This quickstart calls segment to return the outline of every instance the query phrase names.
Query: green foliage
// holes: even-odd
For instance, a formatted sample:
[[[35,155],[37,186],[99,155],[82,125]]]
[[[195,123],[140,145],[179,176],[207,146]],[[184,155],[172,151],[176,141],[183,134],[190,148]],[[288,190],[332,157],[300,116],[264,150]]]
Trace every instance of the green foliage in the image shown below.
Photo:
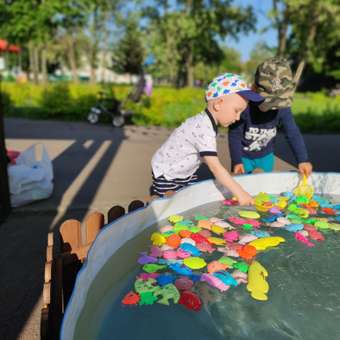
[[[152,69],[153,74],[158,78],[168,80],[175,85],[190,85],[186,77],[190,70],[197,65],[201,64],[219,65],[223,60],[223,51],[221,47],[220,41],[228,35],[235,37],[242,31],[247,32],[255,28],[256,19],[254,15],[251,7],[242,8],[233,5],[230,0],[208,2],[200,1],[176,1],[177,6],[172,6],[170,11],[167,1],[159,1],[160,5],[158,9],[152,8],[147,8],[146,12],[147,16],[150,20],[150,24],[147,29],[148,45],[149,50],[155,57],[155,63]]]
[[[77,84],[71,84],[63,83],[58,85],[45,87],[31,84],[20,85],[13,83],[4,83],[4,90],[7,97],[11,98],[11,105],[6,111],[7,115],[31,118],[67,120],[85,120],[90,108],[96,101],[96,94],[102,89],[99,85]],[[203,89],[193,88],[176,89],[168,87],[156,87],[151,98],[145,97],[138,103],[124,102],[125,108],[134,111],[133,122],[139,125],[157,125],[171,127],[177,126],[187,118],[203,110],[205,106]],[[328,97],[323,92],[305,94],[297,93],[293,104],[293,110],[295,118],[302,131],[307,132],[340,132],[340,97]],[[105,89],[117,98],[124,101],[131,87],[114,85]]]
[[[113,64],[113,69],[118,73],[122,73],[139,74],[141,71],[144,59],[144,49],[141,42],[141,35],[138,29],[137,25],[134,21],[130,21],[127,25],[126,30],[123,36],[114,49]]]

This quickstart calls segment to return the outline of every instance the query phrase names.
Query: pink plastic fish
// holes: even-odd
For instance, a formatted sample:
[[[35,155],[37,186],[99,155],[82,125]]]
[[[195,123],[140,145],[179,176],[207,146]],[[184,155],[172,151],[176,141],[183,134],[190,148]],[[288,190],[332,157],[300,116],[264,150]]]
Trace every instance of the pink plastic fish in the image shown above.
[[[176,259],[178,255],[177,251],[173,250],[166,250],[168,251],[164,251],[163,254],[164,259]]]
[[[203,229],[205,230],[201,230],[198,234],[199,234],[204,237],[207,238],[211,237],[212,234],[211,233],[209,230]]]
[[[232,275],[234,279],[239,283],[237,284],[243,283],[247,283],[247,276],[248,278],[247,274],[242,272],[238,270],[234,270],[231,275]]]
[[[230,286],[225,284],[220,280],[216,277],[210,274],[203,273],[200,280],[206,282],[210,285],[218,289],[223,292],[227,291],[230,287]]]
[[[180,247],[177,251],[177,257],[183,259],[191,256],[191,253],[188,252],[181,248]]]
[[[150,252],[150,256],[155,257],[161,257],[162,255],[162,251],[159,247],[153,246],[152,245]]]
[[[250,242],[258,238],[257,237],[257,236],[250,234],[245,234],[240,237],[239,243],[244,245],[245,244]]]
[[[138,279],[145,280],[151,279],[155,279],[161,274],[155,273],[140,273],[137,277]]]
[[[233,216],[229,217],[228,216],[228,221],[237,225],[242,225],[247,223],[247,220],[246,219]]]
[[[261,222],[257,221],[259,220],[251,219],[247,219],[245,224],[250,224],[255,228],[257,228],[261,226]]]
[[[239,238],[239,233],[236,231],[228,231],[230,232],[225,232],[223,236],[226,241],[229,242],[233,242],[238,240]]]
[[[239,255],[237,251],[238,250],[223,247],[219,247],[217,250],[222,253],[223,253],[227,256],[234,257],[239,257]]]
[[[197,249],[198,249],[202,252],[206,252],[210,253],[214,252],[215,249],[210,243],[206,242],[201,242],[196,245]]]
[[[307,246],[310,247],[314,247],[315,245],[311,242],[309,241],[307,237],[306,237],[302,234],[300,232],[296,232],[295,234],[294,232],[295,239],[301,243],[303,243]]]
[[[313,240],[319,241],[323,241],[325,239],[323,235],[314,227],[309,225],[305,225],[304,228],[308,233],[309,237]]]

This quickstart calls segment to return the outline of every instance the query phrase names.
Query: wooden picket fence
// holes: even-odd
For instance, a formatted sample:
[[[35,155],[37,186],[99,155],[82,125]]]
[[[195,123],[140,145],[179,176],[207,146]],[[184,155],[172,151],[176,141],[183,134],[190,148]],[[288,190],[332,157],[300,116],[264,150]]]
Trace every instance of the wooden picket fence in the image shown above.
[[[59,339],[61,322],[68,302],[71,296],[77,274],[86,259],[88,250],[99,232],[105,226],[105,215],[96,211],[88,215],[83,223],[75,219],[66,220],[60,227],[57,240],[54,240],[54,236],[52,232],[48,233],[47,241],[45,270],[44,275],[43,298],[43,305],[41,311],[41,340]],[[110,223],[125,214],[125,210],[122,206],[116,205],[111,208],[107,213],[106,224]],[[128,213],[144,206],[148,203],[145,203],[139,200],[133,200],[128,207]]]

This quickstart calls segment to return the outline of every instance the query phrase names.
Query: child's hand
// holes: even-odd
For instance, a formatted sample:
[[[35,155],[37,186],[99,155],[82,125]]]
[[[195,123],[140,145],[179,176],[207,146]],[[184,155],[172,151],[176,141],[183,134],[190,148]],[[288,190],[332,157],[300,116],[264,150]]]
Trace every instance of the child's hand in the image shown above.
[[[238,164],[235,165],[233,170],[234,174],[244,174],[245,172],[245,171],[244,167],[242,163]]]
[[[237,195],[237,199],[239,203],[239,205],[243,206],[246,205],[253,205],[254,203],[254,199],[246,192],[244,191]]]
[[[303,162],[298,164],[298,168],[300,173],[308,177],[311,175],[312,171],[312,164],[309,162]]]

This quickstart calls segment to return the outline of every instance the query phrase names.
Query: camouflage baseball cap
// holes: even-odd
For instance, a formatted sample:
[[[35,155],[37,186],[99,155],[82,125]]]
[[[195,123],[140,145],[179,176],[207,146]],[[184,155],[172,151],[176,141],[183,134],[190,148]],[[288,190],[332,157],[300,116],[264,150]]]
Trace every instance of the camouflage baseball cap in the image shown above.
[[[274,57],[266,60],[258,66],[255,75],[255,82],[256,90],[261,96],[265,98],[265,101],[259,105],[260,109],[264,111],[288,107],[292,106],[293,97],[295,86],[291,69],[287,60],[281,57]]]

